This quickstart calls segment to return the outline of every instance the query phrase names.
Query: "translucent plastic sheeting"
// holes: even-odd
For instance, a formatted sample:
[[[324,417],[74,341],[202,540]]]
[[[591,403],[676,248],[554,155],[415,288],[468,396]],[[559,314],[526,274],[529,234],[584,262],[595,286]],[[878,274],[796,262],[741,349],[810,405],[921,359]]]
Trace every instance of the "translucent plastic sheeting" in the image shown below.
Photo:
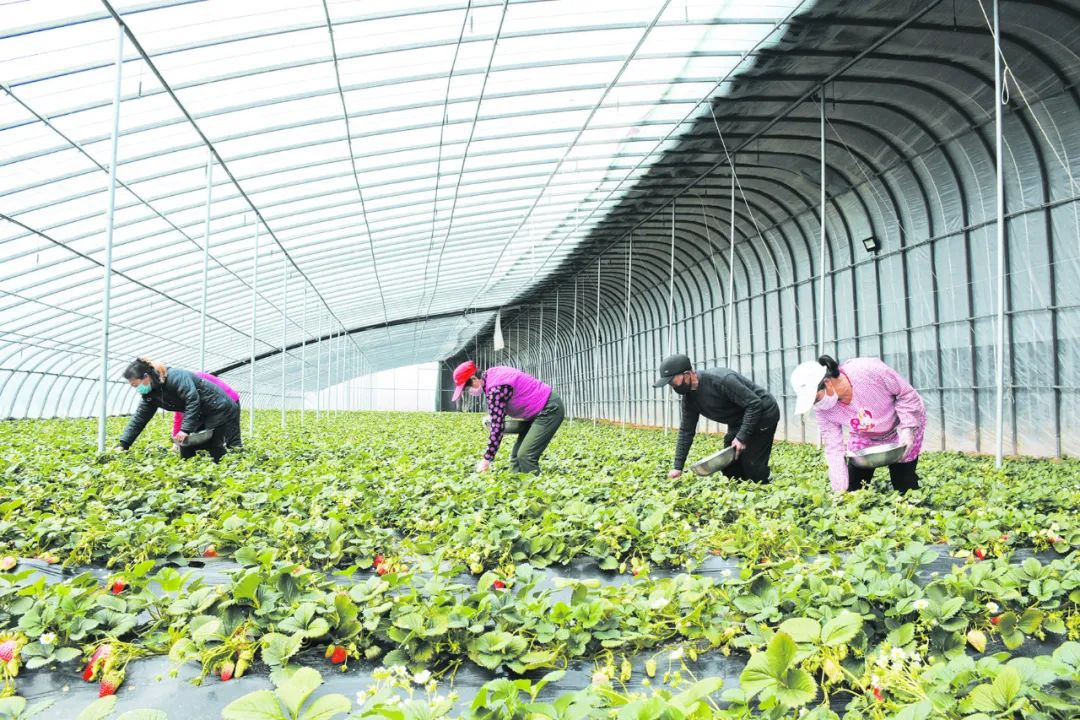
[[[111,348],[120,359],[147,352],[184,368],[196,365],[201,349],[202,257],[209,225],[207,371],[232,366],[249,354],[254,233],[262,233],[259,301],[287,311],[286,344],[312,337],[296,322],[305,285],[311,306],[328,313],[333,331],[410,321],[504,304],[547,276],[634,185],[726,75],[800,4],[800,0],[713,3],[642,0],[589,3],[484,0],[452,4],[285,1],[252,4],[70,0],[33,0],[0,6],[0,316],[0,327],[35,339],[93,348],[99,341],[103,250],[118,17],[126,29],[119,126]],[[419,344],[432,329],[423,327],[370,350],[387,361],[438,359],[441,346]],[[12,358],[6,334],[0,337],[0,369],[33,371],[55,351],[44,347]],[[281,344],[276,329],[255,334],[259,354]],[[283,298],[279,256],[287,252],[292,294]],[[78,371],[89,377],[100,375],[100,361],[87,356]]]
[[[993,452],[997,445],[996,327],[998,318],[993,40],[979,4],[926,3],[915,9],[880,0],[857,3],[823,0],[799,13],[779,36],[775,52],[757,59],[730,91],[714,98],[712,112],[651,167],[558,273],[523,301],[520,313],[503,313],[504,328],[521,327],[525,340],[498,360],[529,363],[537,353],[548,359],[537,370],[564,394],[570,415],[672,428],[678,402],[648,382],[669,347],[669,325],[676,349],[689,354],[698,368],[730,365],[773,393],[782,408],[778,437],[816,442],[813,416],[795,417],[788,377],[796,364],[817,357],[819,343],[839,358],[879,356],[911,381],[927,404],[926,449]],[[1080,319],[1080,106],[1073,88],[1079,79],[1074,48],[1080,22],[1077,3],[1001,3],[1003,51],[1010,70],[1002,130],[1005,186],[1004,453],[1071,456],[1080,452],[1078,416]],[[821,204],[821,110],[825,109],[825,208]],[[728,153],[734,153],[738,184],[733,219]],[[826,236],[823,279],[820,228],[824,211]],[[822,289],[825,301],[823,326],[818,321]]]

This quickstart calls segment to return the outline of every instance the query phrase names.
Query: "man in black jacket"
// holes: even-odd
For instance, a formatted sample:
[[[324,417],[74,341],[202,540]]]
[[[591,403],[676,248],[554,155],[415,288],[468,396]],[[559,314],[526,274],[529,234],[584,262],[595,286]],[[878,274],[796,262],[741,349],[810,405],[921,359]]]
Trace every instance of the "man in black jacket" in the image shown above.
[[[239,407],[220,387],[185,370],[169,367],[145,358],[139,358],[125,369],[124,378],[143,397],[120,437],[117,449],[128,450],[158,409],[184,412],[182,431],[175,436],[181,444],[181,457],[191,458],[198,449],[206,449],[216,463],[226,454],[225,439],[229,434],[231,426],[239,427]],[[194,447],[184,447],[184,442],[190,434],[205,429],[213,430],[212,435],[205,445]]]
[[[697,424],[700,416],[726,425],[725,447],[732,444],[736,450],[736,459],[722,471],[727,477],[766,482],[770,479],[769,459],[780,414],[776,400],[766,391],[735,371],[724,368],[712,369],[697,373],[687,355],[673,355],[663,361],[660,368],[660,376],[654,383],[654,388],[670,384],[675,392],[682,397],[682,412],[673,470],[668,473],[670,478],[679,478],[696,433]]]

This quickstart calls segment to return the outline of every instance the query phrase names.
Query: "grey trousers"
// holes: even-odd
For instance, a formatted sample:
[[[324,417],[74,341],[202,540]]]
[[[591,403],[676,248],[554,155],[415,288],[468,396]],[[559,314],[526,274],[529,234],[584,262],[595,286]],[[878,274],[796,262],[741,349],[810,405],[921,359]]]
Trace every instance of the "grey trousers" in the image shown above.
[[[540,474],[539,459],[549,444],[565,417],[565,407],[560,397],[553,391],[542,411],[532,419],[526,422],[524,431],[520,433],[511,453],[511,465],[514,472]]]

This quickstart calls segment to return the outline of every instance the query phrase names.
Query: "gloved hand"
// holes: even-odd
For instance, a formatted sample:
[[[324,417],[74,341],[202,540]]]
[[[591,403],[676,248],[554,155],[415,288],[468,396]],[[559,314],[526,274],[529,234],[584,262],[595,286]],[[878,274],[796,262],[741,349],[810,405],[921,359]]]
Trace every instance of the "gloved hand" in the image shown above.
[[[732,442],[731,446],[735,448],[735,457],[738,458],[745,449],[745,443],[736,438]]]
[[[681,470],[674,469],[668,472],[667,478],[671,479],[675,479],[679,478],[683,474]]]
[[[911,451],[914,443],[914,430],[909,427],[904,427],[899,430],[898,434],[900,443],[906,447],[905,456]]]
[[[475,467],[475,472],[485,472],[489,470],[490,466],[490,462],[486,459],[481,459]]]

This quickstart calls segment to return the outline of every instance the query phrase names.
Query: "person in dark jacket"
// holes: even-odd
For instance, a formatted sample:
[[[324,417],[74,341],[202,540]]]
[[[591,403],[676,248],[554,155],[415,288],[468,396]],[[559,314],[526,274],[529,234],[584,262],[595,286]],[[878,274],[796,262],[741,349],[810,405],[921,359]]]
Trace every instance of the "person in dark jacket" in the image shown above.
[[[768,392],[733,370],[718,367],[697,373],[687,355],[673,355],[663,361],[660,368],[660,376],[654,383],[654,388],[669,385],[682,399],[682,412],[673,468],[668,475],[671,479],[680,477],[688,454],[695,437],[699,416],[727,425],[725,446],[735,446],[736,459],[722,471],[730,478],[767,482],[770,478],[769,460],[780,415],[778,404]]]
[[[173,437],[180,443],[181,457],[190,458],[200,449],[206,449],[216,463],[226,454],[225,440],[231,428],[239,428],[239,406],[219,386],[183,369],[167,367],[163,364],[144,358],[139,358],[128,366],[123,376],[143,398],[120,437],[117,448],[126,451],[134,442],[159,408],[184,414],[181,430]],[[192,433],[206,429],[213,430],[212,435],[206,443],[198,446],[186,446],[185,442]]]

